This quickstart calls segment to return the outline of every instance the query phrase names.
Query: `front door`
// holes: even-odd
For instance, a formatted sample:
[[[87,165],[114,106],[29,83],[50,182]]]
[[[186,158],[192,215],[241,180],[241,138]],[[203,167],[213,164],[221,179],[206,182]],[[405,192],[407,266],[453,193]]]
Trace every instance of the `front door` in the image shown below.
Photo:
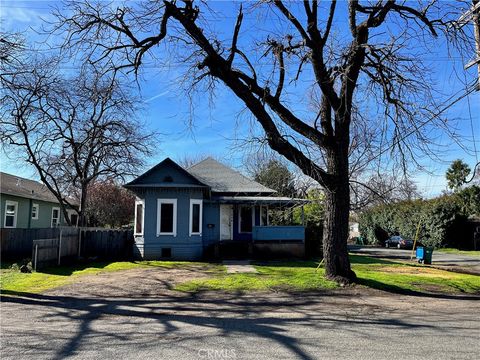
[[[232,240],[233,236],[233,205],[220,205],[220,240]]]

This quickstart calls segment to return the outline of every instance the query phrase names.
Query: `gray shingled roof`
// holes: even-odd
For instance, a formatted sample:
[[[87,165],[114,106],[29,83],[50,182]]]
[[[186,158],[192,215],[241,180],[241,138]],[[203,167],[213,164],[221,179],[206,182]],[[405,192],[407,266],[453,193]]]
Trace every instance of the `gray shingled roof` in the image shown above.
[[[6,173],[0,171],[0,193],[7,195],[12,195],[26,198],[58,203],[58,201],[54,195],[46,188],[46,186],[39,182]]]
[[[277,192],[255,181],[249,179],[240,173],[228,167],[209,157],[206,159],[188,168],[187,171],[203,183],[210,186],[212,191],[214,192],[245,193],[260,193],[271,194]]]

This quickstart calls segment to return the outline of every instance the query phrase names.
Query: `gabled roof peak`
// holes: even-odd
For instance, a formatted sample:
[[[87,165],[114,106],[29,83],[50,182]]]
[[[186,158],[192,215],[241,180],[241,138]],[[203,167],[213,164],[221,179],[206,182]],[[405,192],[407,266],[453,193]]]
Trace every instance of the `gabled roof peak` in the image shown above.
[[[198,186],[205,187],[206,185],[171,159],[168,157],[132,181],[124,185],[126,187],[135,187],[139,186],[141,187],[154,185],[155,184],[161,187],[163,183],[172,188],[174,183],[175,185]],[[163,169],[176,169],[172,172],[177,174],[177,179],[173,179],[171,170],[161,175]]]
[[[169,158],[167,158],[131,182],[125,185],[125,187],[186,187],[210,187],[212,192],[223,193],[229,193],[262,194],[267,195],[277,192],[248,178],[239,172],[219,162],[211,157],[207,158],[186,169],[182,167]],[[176,179],[172,178],[171,181],[167,181],[168,174],[165,171],[169,166],[175,168],[177,174]],[[184,179],[178,182],[178,178]]]

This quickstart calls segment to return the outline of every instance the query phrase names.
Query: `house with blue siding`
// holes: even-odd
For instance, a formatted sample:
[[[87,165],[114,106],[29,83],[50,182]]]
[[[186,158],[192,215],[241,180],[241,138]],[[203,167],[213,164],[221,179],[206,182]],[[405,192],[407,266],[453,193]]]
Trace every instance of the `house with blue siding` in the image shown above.
[[[21,228],[25,229],[34,228],[45,228],[54,227],[67,224],[57,199],[42,183],[7,173],[0,172],[0,228]],[[76,224],[78,219],[77,212],[73,209],[67,210],[71,223]]]
[[[251,250],[281,251],[299,256],[304,256],[304,226],[269,226],[269,209],[273,207],[300,205],[306,201],[302,200],[275,196],[275,191],[252,180],[211,158],[206,159],[186,170],[168,158],[125,186],[136,194],[134,231],[135,237],[134,252],[139,259],[176,259],[193,260],[205,257],[206,253],[223,245],[237,244],[248,245]]]

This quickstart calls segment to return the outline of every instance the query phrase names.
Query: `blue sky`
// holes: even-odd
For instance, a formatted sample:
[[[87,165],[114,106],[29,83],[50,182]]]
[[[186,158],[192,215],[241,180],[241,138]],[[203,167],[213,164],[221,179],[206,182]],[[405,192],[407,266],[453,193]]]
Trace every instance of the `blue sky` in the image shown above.
[[[216,156],[235,166],[240,167],[245,154],[245,144],[240,140],[248,138],[252,130],[248,117],[244,114],[238,115],[243,107],[226,88],[219,87],[213,102],[207,94],[201,94],[195,100],[192,114],[189,101],[178,87],[182,69],[163,66],[149,69],[142,73],[141,90],[145,111],[142,115],[148,127],[162,134],[159,138],[155,156],[147,160],[149,165],[153,165],[168,156],[175,160],[200,154],[207,154]],[[471,150],[467,153],[454,144],[445,136],[438,137],[445,147],[440,161],[426,159],[423,163],[428,172],[415,172],[414,178],[419,188],[427,196],[432,196],[445,189],[444,175],[450,161],[460,158],[473,166],[480,156],[480,93],[476,92],[449,110],[449,117],[461,119],[457,132],[464,137],[466,146]],[[39,39],[31,28],[36,29],[42,24],[41,18],[49,19],[49,6],[55,2],[48,1],[0,1],[1,31],[22,31],[28,40]],[[461,70],[464,59],[457,57],[449,58],[445,45],[432,44],[432,51],[426,58],[439,88],[444,94],[454,94],[462,88],[465,77],[472,79],[475,74],[475,69],[470,69],[465,76]],[[236,5],[226,2],[218,2],[214,5],[219,8],[227,8],[231,15],[213,22],[211,26],[227,36],[233,26]],[[10,160],[2,153],[0,163],[2,171],[36,179],[34,170]],[[248,29],[250,22],[257,22],[257,30],[261,31],[262,27],[258,25],[258,19],[250,19],[246,16],[244,27]],[[266,20],[262,25],[267,29],[274,24]],[[291,94],[293,99],[304,94]],[[474,144],[472,134],[476,135]]]

